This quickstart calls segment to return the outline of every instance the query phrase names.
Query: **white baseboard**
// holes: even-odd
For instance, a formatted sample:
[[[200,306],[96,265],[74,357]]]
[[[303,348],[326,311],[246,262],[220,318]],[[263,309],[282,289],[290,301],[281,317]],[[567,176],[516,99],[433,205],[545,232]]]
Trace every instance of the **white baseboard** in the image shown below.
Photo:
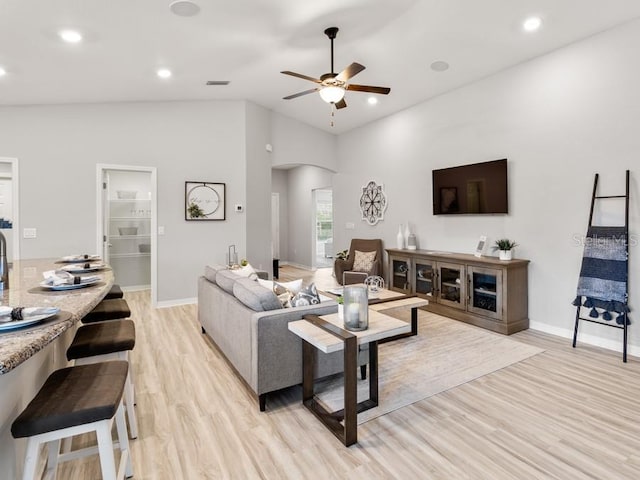
[[[139,291],[150,290],[151,286],[149,285],[136,285],[134,286],[121,286],[122,291],[125,292],[134,292]]]
[[[291,262],[285,262],[280,264],[281,266],[286,265],[305,270],[311,271],[315,271],[317,269],[306,265],[299,264]]]
[[[620,331],[621,340],[617,341],[606,339],[592,335],[584,334],[579,332],[577,346],[582,343],[618,352],[622,352],[622,331]],[[538,322],[530,322],[529,326],[531,329],[573,340],[573,329],[569,329],[553,326]],[[640,347],[632,345],[628,345],[627,350],[628,355],[636,356],[640,356]]]
[[[164,301],[160,301],[157,303],[156,308],[167,308],[185,305],[197,304],[197,296],[192,298],[179,299]]]

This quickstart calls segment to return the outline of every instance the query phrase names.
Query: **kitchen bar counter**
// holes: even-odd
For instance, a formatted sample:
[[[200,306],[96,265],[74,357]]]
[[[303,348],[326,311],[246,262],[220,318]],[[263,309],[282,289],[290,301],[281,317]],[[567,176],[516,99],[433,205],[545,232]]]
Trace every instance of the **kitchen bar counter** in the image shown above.
[[[0,331],[0,466],[0,480],[13,480],[20,477],[26,443],[24,439],[14,440],[9,429],[13,421],[35,395],[51,372],[67,366],[66,350],[72,340],[81,318],[103,299],[113,284],[113,272],[109,269],[85,275],[100,275],[103,280],[92,286],[68,291],[50,291],[38,286],[44,279],[42,272],[62,267],[55,259],[17,260],[10,270],[10,288],[2,291],[1,301],[3,306],[22,307],[40,307],[55,306],[70,314],[46,320],[21,329]]]
[[[58,307],[63,311],[71,313],[71,319],[64,321],[47,321],[28,327],[15,330],[0,331],[0,375],[7,373],[35,354],[76,323],[99,303],[113,285],[113,272],[109,269],[85,275],[99,275],[104,279],[93,286],[67,291],[51,291],[38,286],[44,278],[42,273],[60,267],[62,264],[56,264],[56,258],[15,261],[10,276],[10,288],[2,291],[2,305],[17,307]]]

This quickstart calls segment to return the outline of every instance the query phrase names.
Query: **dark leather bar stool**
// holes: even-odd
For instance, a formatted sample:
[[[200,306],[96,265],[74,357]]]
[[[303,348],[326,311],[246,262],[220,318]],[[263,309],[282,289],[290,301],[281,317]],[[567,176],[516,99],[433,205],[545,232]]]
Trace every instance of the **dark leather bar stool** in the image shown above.
[[[135,326],[133,320],[114,320],[112,321],[98,322],[82,326],[77,330],[74,338],[66,353],[67,360],[74,361],[74,365],[84,365],[113,360],[123,360],[129,362],[129,352],[135,347]],[[137,438],[137,421],[134,409],[134,389],[131,368],[125,382],[124,398],[129,426],[130,438]]]
[[[123,319],[131,316],[131,311],[125,299],[110,299],[108,300],[103,300],[91,311],[84,316],[80,321],[84,324],[106,321],[106,320]]]
[[[113,284],[110,290],[104,298],[105,299],[109,300],[110,299],[118,299],[123,298],[124,294],[120,286],[116,284]]]
[[[122,398],[129,367],[128,363],[123,361],[113,361],[87,365],[70,367],[55,371],[50,375],[34,398],[12,424],[11,431],[14,438],[27,438],[27,446],[22,480],[34,480],[39,462],[40,445],[44,443],[48,444],[47,475],[55,479],[55,473],[59,463],[99,452],[103,480],[117,480],[133,476]],[[89,432],[96,432],[98,446],[60,454],[60,440]],[[115,461],[111,431],[114,419],[117,427],[119,449],[121,454],[117,472]]]

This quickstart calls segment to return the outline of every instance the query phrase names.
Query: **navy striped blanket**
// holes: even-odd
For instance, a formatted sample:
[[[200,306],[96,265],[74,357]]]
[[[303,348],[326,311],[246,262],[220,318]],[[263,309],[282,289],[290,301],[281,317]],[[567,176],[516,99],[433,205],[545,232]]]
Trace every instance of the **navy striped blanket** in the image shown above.
[[[588,230],[584,248],[583,258],[576,297],[572,305],[585,307],[591,309],[589,315],[592,319],[600,318],[610,322],[613,318],[612,314],[617,314],[616,323],[623,326],[625,313],[629,312],[627,301],[628,262],[627,245],[627,233],[625,227],[614,227],[592,226]]]

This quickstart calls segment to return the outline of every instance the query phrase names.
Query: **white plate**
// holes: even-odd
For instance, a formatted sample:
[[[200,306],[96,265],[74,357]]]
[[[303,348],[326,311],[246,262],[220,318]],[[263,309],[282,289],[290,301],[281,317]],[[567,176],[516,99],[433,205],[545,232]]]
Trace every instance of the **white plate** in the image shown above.
[[[18,328],[40,322],[45,319],[49,318],[55,315],[60,312],[45,314],[30,316],[22,320],[17,321],[5,322],[0,322],[0,331],[13,329]]]
[[[69,256],[65,256],[60,259],[61,262],[68,263],[79,263],[95,261],[101,259],[100,255],[88,255],[88,259],[83,255],[73,255]]]
[[[67,265],[61,267],[61,269],[70,273],[84,273],[102,270],[107,266],[102,263],[90,263],[88,268],[84,266],[79,263]]]
[[[82,288],[86,287],[91,286],[101,281],[101,279],[94,279],[87,281],[83,281],[79,284],[50,285],[45,282],[41,282],[39,285],[44,288],[51,290],[58,291],[70,290]]]

